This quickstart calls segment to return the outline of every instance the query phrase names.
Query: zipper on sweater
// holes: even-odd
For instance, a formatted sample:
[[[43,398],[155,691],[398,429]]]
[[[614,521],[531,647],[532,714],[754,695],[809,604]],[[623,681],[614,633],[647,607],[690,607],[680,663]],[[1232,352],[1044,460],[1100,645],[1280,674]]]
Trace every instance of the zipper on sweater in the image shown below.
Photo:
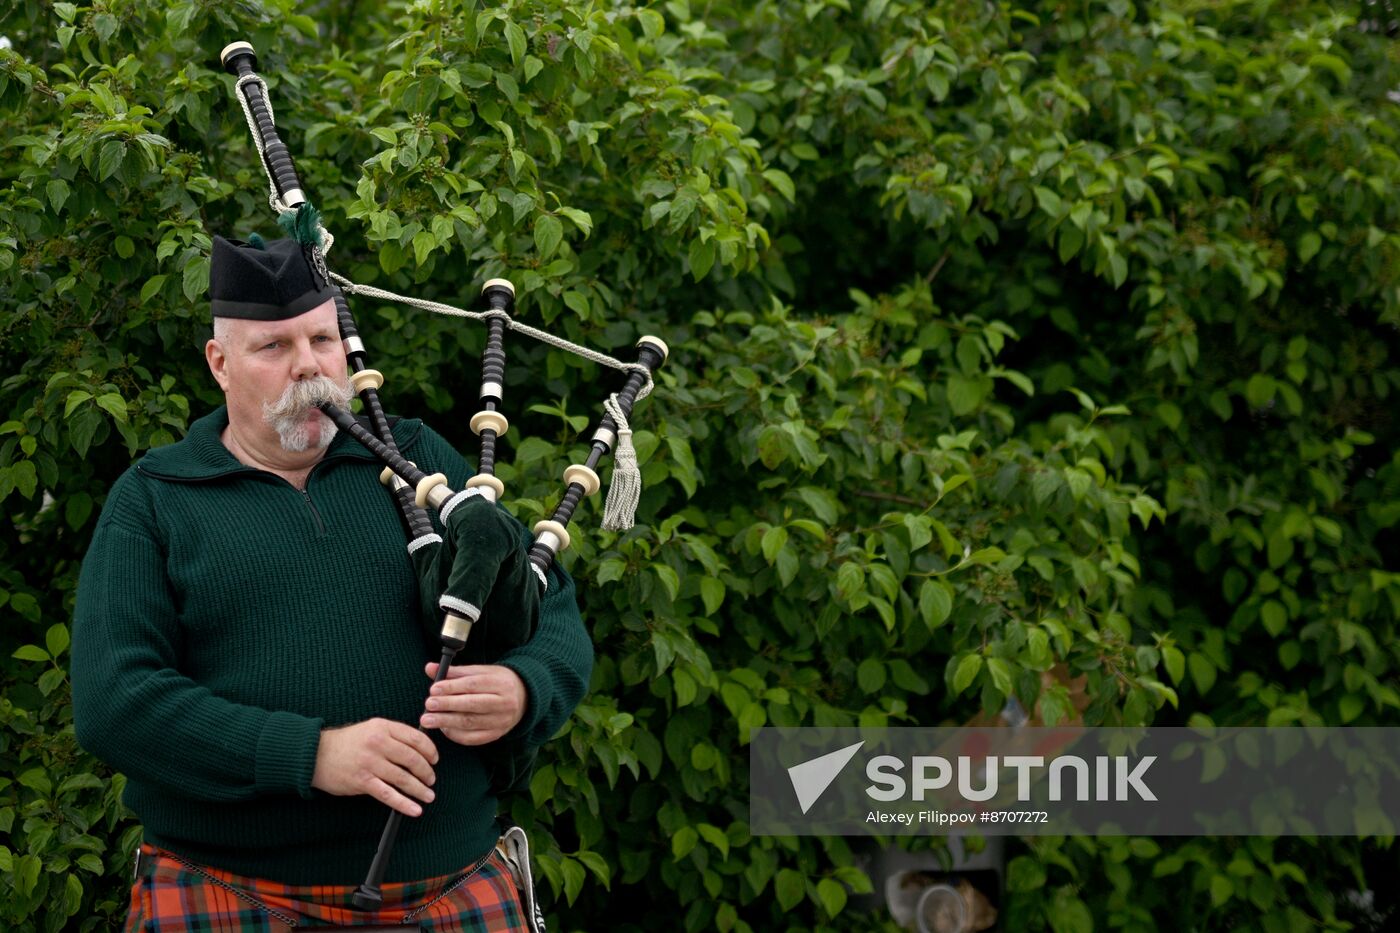
[[[316,523],[318,536],[324,536],[326,533],[326,527],[307,489],[304,488],[299,490]]]

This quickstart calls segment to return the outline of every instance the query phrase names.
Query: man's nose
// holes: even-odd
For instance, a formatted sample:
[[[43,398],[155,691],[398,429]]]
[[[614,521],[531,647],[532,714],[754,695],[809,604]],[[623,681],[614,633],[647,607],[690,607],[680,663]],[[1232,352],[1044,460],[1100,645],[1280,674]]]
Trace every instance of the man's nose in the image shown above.
[[[308,379],[320,375],[319,362],[309,341],[303,340],[295,342],[295,354],[293,362],[293,377],[297,379]]]

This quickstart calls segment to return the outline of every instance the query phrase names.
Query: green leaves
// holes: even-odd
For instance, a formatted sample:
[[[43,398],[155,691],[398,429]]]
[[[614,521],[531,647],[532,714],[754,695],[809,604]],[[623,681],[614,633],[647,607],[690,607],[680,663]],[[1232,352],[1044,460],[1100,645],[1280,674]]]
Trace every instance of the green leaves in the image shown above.
[[[45,638],[48,656],[56,659],[66,651],[70,643],[67,627],[59,623],[49,628]]]
[[[13,653],[12,657],[22,660],[43,662],[51,659],[50,654],[38,646],[32,645],[24,645],[19,648]]]
[[[858,665],[857,672],[857,682],[861,690],[868,694],[878,694],[886,682],[886,671],[884,665],[878,660],[871,658],[867,658]]]
[[[820,521],[827,525],[834,525],[837,521],[838,517],[836,497],[832,491],[810,486],[797,488],[796,493],[799,497]]]
[[[683,826],[672,836],[672,856],[678,860],[682,858],[693,850],[699,841],[698,831],[692,826]]]
[[[1189,671],[1196,688],[1202,694],[1207,693],[1215,683],[1217,675],[1217,671],[1210,659],[1200,652],[1193,652],[1187,657]]]
[[[1043,864],[1032,857],[1022,855],[1014,858],[1009,862],[1007,870],[1008,877],[1007,886],[1011,891],[1019,893],[1028,893],[1040,889],[1046,882],[1047,877],[1046,870]]]
[[[788,542],[788,533],[786,527],[774,526],[764,532],[761,539],[761,550],[765,559],[771,563],[776,560],[778,554]]]
[[[1093,917],[1084,901],[1076,895],[1072,887],[1059,887],[1046,906],[1045,914],[1053,933],[1091,933],[1095,928]]]
[[[817,897],[828,916],[834,917],[840,913],[846,905],[847,899],[846,889],[838,882],[829,878],[823,878],[817,884],[816,889]]]
[[[697,282],[704,278],[713,266],[716,254],[715,243],[711,241],[694,240],[690,246],[688,256],[692,277]]]
[[[700,580],[699,587],[706,615],[714,615],[723,603],[726,589],[722,581],[709,577]]]
[[[149,278],[143,286],[139,295],[139,299],[142,304],[147,304],[152,298],[160,293],[169,277],[163,274],[159,274]]]
[[[209,278],[209,260],[204,257],[196,257],[186,262],[182,272],[182,290],[186,299],[193,301],[203,297],[208,290]]]
[[[109,140],[101,145],[95,175],[97,182],[105,181],[115,174],[126,154],[126,147],[124,143],[118,140]]]
[[[662,35],[665,29],[665,21],[661,14],[653,10],[641,9],[636,14],[646,38],[654,40]]]
[[[767,169],[761,174],[787,201],[795,201],[795,186],[790,176],[785,172],[779,169]]]
[[[1058,195],[1046,188],[1037,186],[1034,190],[1035,197],[1040,209],[1053,218],[1058,219],[1062,212],[1062,202]]]
[[[518,319],[620,357],[642,332],[669,340],[674,354],[632,419],[644,481],[637,529],[601,533],[581,506],[569,559],[599,652],[591,691],[565,734],[547,746],[516,818],[533,828],[547,890],[587,927],[636,890],[640,926],[732,930],[829,924],[859,885],[844,845],[751,838],[744,823],[743,743],[759,725],[914,724],[994,716],[1011,696],[1061,725],[1207,715],[1234,722],[1385,723],[1397,714],[1395,644],[1400,588],[1384,558],[1400,512],[1393,423],[1397,161],[1383,89],[1400,83],[1382,31],[1357,28],[1319,4],[1181,18],[1169,10],[888,4],[661,6],[600,11],[568,0],[458,12],[387,3],[337,26],[334,61],[312,37],[328,27],[275,0],[259,12],[179,1],[160,7],[53,4],[54,16],[5,20],[14,49],[0,69],[0,106],[10,128],[0,212],[1,495],[10,536],[0,550],[0,609],[16,620],[0,744],[26,759],[0,808],[0,866],[21,893],[0,909],[3,928],[89,916],[108,926],[124,895],[117,786],[66,737],[66,620],[86,539],[118,473],[220,401],[202,359],[209,236],[270,232],[259,165],[226,82],[190,51],[205,33],[261,35],[281,65],[271,88],[282,133],[336,240],[331,267],[362,282],[466,306],[489,276],[516,283]],[[1139,840],[1032,840],[1012,846],[1001,922],[1010,929],[1149,928],[1162,915],[1189,925],[1340,926],[1311,892],[1355,886],[1362,843],[1324,841],[1273,853],[1266,841],[1179,840],[1149,856]],[[511,433],[499,462],[516,515],[533,522],[554,508],[559,470],[587,455],[587,421],[616,374],[509,336]],[[450,409],[477,392],[478,327],[358,298],[353,305],[396,414],[421,415],[465,451],[476,443]],[[92,829],[69,840],[31,810],[70,794]]]
[[[520,64],[525,55],[527,44],[526,36],[523,29],[513,21],[507,21],[504,30],[512,60],[516,65]]]
[[[593,222],[590,213],[571,207],[562,207],[558,209],[558,214],[567,218],[587,237],[592,231]]]
[[[1300,262],[1306,263],[1316,255],[1321,247],[1321,236],[1315,231],[1308,231],[1299,238],[1297,246],[1297,253]]]
[[[784,868],[778,872],[775,882],[775,892],[780,908],[785,911],[791,910],[805,898],[806,883],[802,875],[796,871]]]
[[[56,214],[60,213],[70,194],[70,187],[63,179],[54,179],[46,184],[46,192],[51,206]]]
[[[919,611],[924,624],[931,630],[943,624],[951,613],[953,597],[948,586],[941,581],[930,579],[921,584],[919,595]]]
[[[974,411],[981,403],[985,394],[985,385],[974,379],[955,373],[950,376],[947,390],[949,405],[954,415],[962,416],[967,415]]]
[[[536,221],[534,231],[534,240],[537,251],[542,258],[547,258],[554,253],[563,237],[563,230],[561,222],[552,215],[542,215]]]
[[[965,691],[975,680],[983,665],[983,657],[979,654],[971,653],[963,656],[955,665],[950,683],[951,690],[955,694],[959,694]]]

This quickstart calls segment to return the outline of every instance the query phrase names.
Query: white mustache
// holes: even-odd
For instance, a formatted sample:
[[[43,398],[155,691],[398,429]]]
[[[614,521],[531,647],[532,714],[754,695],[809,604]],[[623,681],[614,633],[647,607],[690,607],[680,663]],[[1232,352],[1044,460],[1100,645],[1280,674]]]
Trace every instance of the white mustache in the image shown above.
[[[342,408],[348,407],[351,396],[349,386],[322,375],[291,383],[276,401],[263,403],[264,420],[277,432],[282,448],[291,452],[305,451],[310,445],[309,431],[306,424],[306,415],[325,401]],[[337,427],[323,414],[319,414],[322,421],[317,449],[325,449],[337,434]]]
[[[348,406],[350,399],[349,388],[324,375],[320,375],[311,378],[292,382],[276,402],[265,402],[263,406],[265,417],[269,419],[301,418],[312,408],[324,402],[328,402],[342,408]]]

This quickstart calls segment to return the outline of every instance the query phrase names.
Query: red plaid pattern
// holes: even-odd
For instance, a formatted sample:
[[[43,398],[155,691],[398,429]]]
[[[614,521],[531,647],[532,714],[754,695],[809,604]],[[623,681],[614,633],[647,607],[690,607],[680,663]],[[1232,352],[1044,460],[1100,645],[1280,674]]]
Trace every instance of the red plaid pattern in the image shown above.
[[[125,928],[128,933],[193,933],[197,931],[226,931],[230,933],[275,933],[313,926],[421,923],[424,930],[434,933],[529,933],[510,871],[495,848],[475,869],[417,882],[382,885],[383,907],[374,913],[353,908],[354,885],[292,886],[196,865],[148,844],[141,844],[139,870],[131,891],[131,905]]]

